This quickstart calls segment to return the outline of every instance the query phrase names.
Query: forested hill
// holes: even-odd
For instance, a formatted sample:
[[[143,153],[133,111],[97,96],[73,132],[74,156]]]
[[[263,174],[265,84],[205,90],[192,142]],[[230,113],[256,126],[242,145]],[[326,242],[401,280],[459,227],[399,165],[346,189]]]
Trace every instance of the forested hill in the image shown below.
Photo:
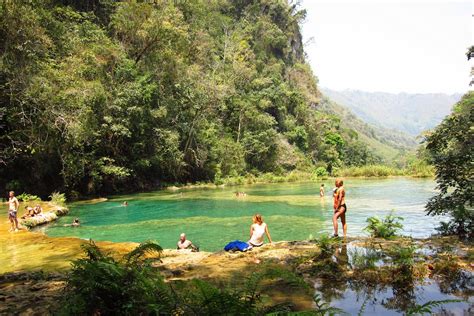
[[[323,96],[319,104],[318,109],[322,112],[335,115],[340,118],[343,125],[352,129],[358,133],[358,138],[368,145],[369,149],[377,156],[381,158],[383,163],[390,164],[398,164],[403,161],[402,157],[409,153],[414,154],[419,145],[420,140],[417,140],[414,136],[398,131],[366,123],[356,116],[352,111],[345,107],[340,105],[324,96]]]
[[[228,176],[250,173],[272,172],[279,173],[295,169],[313,170],[316,165],[330,169],[347,165],[360,165],[378,160],[353,130],[341,126],[339,118],[316,110],[321,102],[315,78],[305,60],[299,25],[306,15],[298,7],[281,0],[143,1],[118,2],[111,0],[34,0],[30,1],[1,1],[0,6],[0,146],[0,189],[23,191],[45,195],[56,189],[67,192],[72,196],[154,188],[163,182],[216,181]]]
[[[424,131],[431,129],[438,125],[451,111],[452,107],[461,99],[462,94],[451,94],[451,95],[440,93],[414,94],[402,93],[396,94],[380,92],[367,92],[355,90],[349,90],[337,91],[324,88],[322,92],[331,99],[339,104],[349,108],[359,117],[368,123],[391,129],[395,129],[414,136],[417,136]]]

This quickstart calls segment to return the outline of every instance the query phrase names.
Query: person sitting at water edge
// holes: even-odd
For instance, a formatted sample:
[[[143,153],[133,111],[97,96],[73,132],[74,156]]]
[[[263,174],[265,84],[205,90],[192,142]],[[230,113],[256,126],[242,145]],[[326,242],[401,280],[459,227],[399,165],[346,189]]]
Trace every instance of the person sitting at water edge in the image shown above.
[[[42,211],[43,211],[42,207],[38,204],[33,208],[35,209],[33,209],[35,217],[37,215],[42,215]]]
[[[186,239],[186,235],[187,234],[183,233],[180,235],[180,239],[177,244],[177,249],[179,250],[186,249],[190,249],[193,251],[199,251],[198,247],[195,246],[191,241]]]
[[[25,219],[29,217],[34,217],[35,215],[35,210],[34,208],[29,206],[25,206],[25,208],[26,212],[21,216],[21,219]]]
[[[264,241],[264,235],[266,234],[270,244],[272,244],[272,240],[268,229],[268,225],[267,224],[263,222],[262,216],[259,214],[255,214],[253,217],[253,223],[250,228],[250,239],[247,243],[253,247],[259,247],[263,245]]]
[[[336,187],[333,192],[334,202],[333,204],[334,208],[333,220],[334,232],[334,237],[338,237],[338,219],[340,216],[343,227],[343,231],[344,237],[346,237],[347,231],[347,227],[346,220],[345,216],[347,211],[347,208],[345,200],[345,191],[343,185],[343,179],[336,179],[335,183]]]

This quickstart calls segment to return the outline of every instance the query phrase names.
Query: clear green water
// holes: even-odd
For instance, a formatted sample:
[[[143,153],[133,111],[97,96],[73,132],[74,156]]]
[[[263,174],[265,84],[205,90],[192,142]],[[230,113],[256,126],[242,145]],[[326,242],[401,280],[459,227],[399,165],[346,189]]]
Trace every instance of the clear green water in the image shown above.
[[[325,182],[327,195],[323,200],[319,196],[319,183],[272,184],[212,189],[199,189],[155,192],[113,197],[105,202],[94,204],[79,203],[71,205],[71,213],[54,224],[42,229],[50,236],[75,236],[79,238],[120,242],[125,241],[139,242],[150,239],[158,241],[164,248],[174,248],[180,233],[185,232],[190,240],[199,245],[201,250],[214,251],[222,249],[227,242],[237,239],[247,241],[253,213],[261,213],[270,230],[273,240],[300,240],[323,233],[332,232],[332,198],[330,192],[334,185],[331,179]],[[392,210],[404,217],[405,234],[415,237],[426,237],[432,234],[440,219],[424,216],[424,204],[435,193],[434,188],[435,184],[432,180],[404,178],[370,180],[352,179],[346,180],[348,234],[353,236],[366,234],[362,231],[366,218],[373,215],[384,216]],[[71,222],[76,217],[80,218],[82,226],[77,228],[62,226]],[[244,191],[248,195],[243,198],[236,198],[234,191]],[[126,200],[130,203],[128,207],[122,207],[121,203]]]

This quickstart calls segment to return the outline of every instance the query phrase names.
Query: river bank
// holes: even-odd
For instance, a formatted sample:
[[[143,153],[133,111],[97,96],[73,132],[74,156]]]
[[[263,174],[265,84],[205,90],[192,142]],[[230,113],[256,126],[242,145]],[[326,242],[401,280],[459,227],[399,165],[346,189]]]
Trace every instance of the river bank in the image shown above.
[[[434,178],[434,169],[430,166],[424,165],[420,167],[416,167],[401,169],[383,165],[366,165],[368,166],[342,168],[334,172],[331,176],[325,170],[319,171],[294,171],[284,174],[264,173],[259,175],[249,174],[240,176],[228,177],[220,179],[214,182],[180,183],[169,184],[164,186],[163,189],[174,191],[174,190],[185,189],[216,188],[227,186],[235,186],[253,184],[291,183],[300,182],[320,182],[327,179],[334,179],[338,177],[353,178],[367,178],[372,179],[376,178],[399,177],[430,178]]]
[[[254,272],[260,272],[271,266],[293,273],[301,278],[327,302],[337,307],[344,304],[344,294],[349,295],[356,283],[359,293],[373,294],[377,289],[402,287],[411,291],[411,296],[402,291],[393,292],[392,301],[396,301],[407,308],[418,302],[416,296],[417,287],[422,287],[431,281],[442,289],[436,291],[435,299],[444,292],[442,299],[458,298],[466,303],[459,302],[456,309],[466,310],[474,306],[471,298],[474,293],[473,273],[474,248],[472,244],[460,241],[453,237],[437,237],[428,239],[397,238],[389,241],[381,239],[365,238],[350,238],[343,240],[321,241],[322,240],[282,242],[264,246],[245,253],[228,253],[223,251],[212,253],[165,250],[160,261],[154,263],[167,282],[180,282],[195,279],[204,280],[220,286],[247,278]],[[45,264],[34,267],[26,267],[21,271],[5,273],[0,276],[0,313],[14,313],[38,314],[54,312],[59,307],[58,303],[65,286],[68,267],[53,266],[45,259]],[[314,309],[313,292],[304,287],[292,288],[290,292],[288,286],[281,279],[264,284],[261,294],[274,303],[291,302],[293,310],[298,311]],[[136,245],[110,244],[99,243],[100,248],[112,251],[119,256]],[[84,242],[70,238],[69,243],[69,251],[64,255],[77,258],[82,256],[79,246]],[[403,249],[416,249],[409,258],[412,262],[405,266],[395,260]],[[49,243],[53,245],[63,244],[61,238],[49,238]],[[387,305],[389,310],[396,310],[401,307]],[[431,294],[422,296],[424,300],[432,299]],[[374,308],[382,308],[379,303],[373,302]],[[380,254],[374,260],[374,254],[369,251],[375,251]],[[359,309],[364,302],[360,301],[355,308]],[[70,256],[73,249],[79,253]],[[56,255],[50,252],[50,261]],[[55,247],[43,251],[53,252]],[[365,299],[373,301],[373,297]]]
[[[434,218],[420,218],[425,199],[432,195],[433,181],[397,178],[373,181],[365,180],[350,180],[350,214],[349,239],[343,240],[319,237],[315,240],[307,235],[326,235],[330,225],[331,203],[315,196],[320,188],[311,183],[245,186],[246,197],[238,199],[230,188],[219,190],[185,190],[151,193],[85,202],[71,208],[71,213],[43,230],[8,233],[8,223],[4,210],[1,215],[5,220],[0,223],[0,260],[7,263],[0,266],[0,302],[4,302],[0,313],[35,312],[54,313],[63,292],[71,261],[83,257],[82,245],[91,237],[95,240],[140,241],[158,237],[160,246],[173,248],[180,233],[184,231],[204,249],[214,249],[208,252],[191,253],[169,249],[164,250],[161,260],[153,263],[168,284],[177,285],[195,280],[203,280],[221,288],[231,287],[237,289],[253,275],[271,269],[281,270],[281,277],[263,283],[259,288],[259,296],[267,303],[291,303],[291,311],[313,310],[317,304],[312,296],[356,315],[363,302],[375,314],[398,314],[429,300],[468,300],[473,296],[474,282],[472,277],[474,257],[472,244],[460,241],[455,238],[418,238],[400,237],[389,241],[361,236],[367,216],[380,215],[391,210],[394,204],[405,219],[406,229],[403,234],[427,236],[434,231],[426,224]],[[271,229],[273,239],[279,241],[245,253],[228,253],[220,251],[225,243],[248,233],[248,221],[256,210],[262,212]],[[96,241],[99,247],[119,258],[136,247],[138,243],[124,242]],[[466,311],[473,306],[470,301],[453,303],[449,306],[457,311]],[[290,274],[304,281],[296,287],[286,282],[283,276]],[[63,226],[78,215],[83,223],[79,228]],[[122,200],[129,200],[129,206],[121,207]],[[50,237],[56,233],[67,237]],[[81,238],[68,237],[78,234]]]

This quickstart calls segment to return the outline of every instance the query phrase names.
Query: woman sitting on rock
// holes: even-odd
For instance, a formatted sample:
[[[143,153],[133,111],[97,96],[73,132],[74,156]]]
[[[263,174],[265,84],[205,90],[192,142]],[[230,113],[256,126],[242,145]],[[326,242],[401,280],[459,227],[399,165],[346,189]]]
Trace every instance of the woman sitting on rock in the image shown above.
[[[247,243],[253,247],[259,247],[263,245],[264,241],[264,235],[266,234],[270,244],[272,244],[272,240],[269,232],[267,224],[263,222],[262,218],[260,214],[255,214],[253,217],[253,223],[250,228],[250,239]]]

